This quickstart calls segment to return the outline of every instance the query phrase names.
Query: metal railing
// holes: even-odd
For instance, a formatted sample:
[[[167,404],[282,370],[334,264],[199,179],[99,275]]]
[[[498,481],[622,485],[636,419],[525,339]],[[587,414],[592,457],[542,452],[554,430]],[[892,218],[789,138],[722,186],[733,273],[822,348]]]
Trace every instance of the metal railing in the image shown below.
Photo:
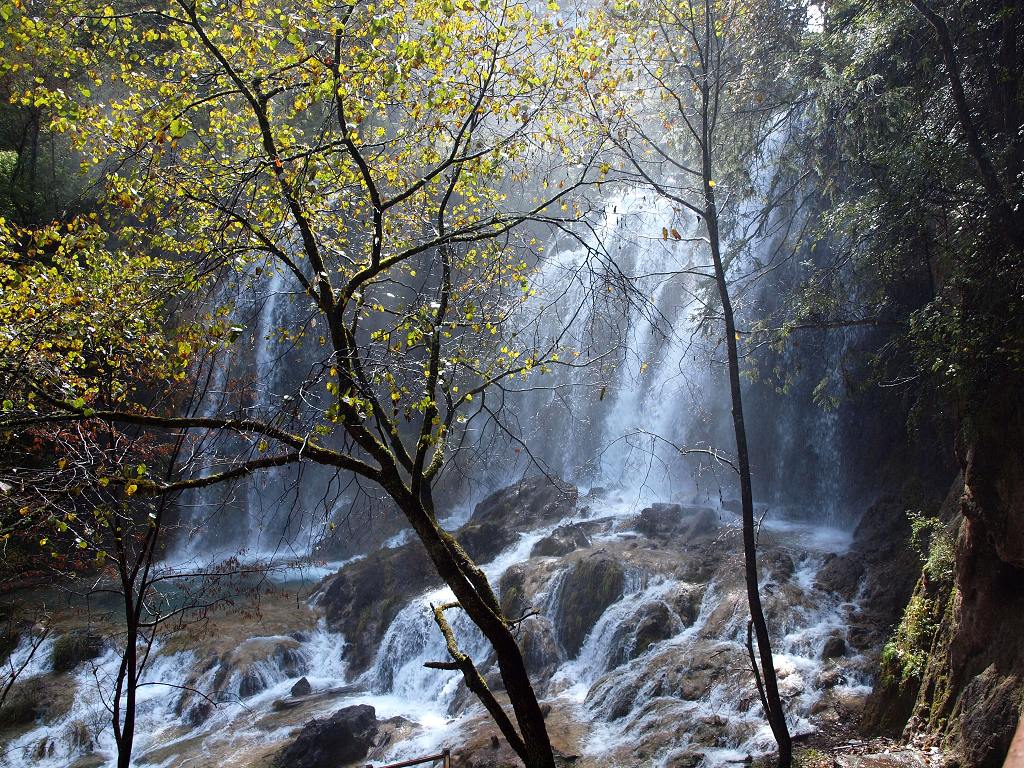
[[[434,763],[441,760],[443,768],[451,768],[452,764],[451,759],[451,750],[446,747],[442,752],[435,754],[400,762],[378,766],[376,768],[405,768],[430,763]],[[372,764],[367,764],[365,768],[375,768]]]

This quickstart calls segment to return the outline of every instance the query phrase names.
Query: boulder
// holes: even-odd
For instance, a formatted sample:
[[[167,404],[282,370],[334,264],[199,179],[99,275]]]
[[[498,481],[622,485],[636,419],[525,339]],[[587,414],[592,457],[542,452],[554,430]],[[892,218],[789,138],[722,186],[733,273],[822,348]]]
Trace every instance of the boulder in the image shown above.
[[[328,718],[311,720],[304,725],[297,738],[279,754],[276,764],[282,768],[337,768],[364,759],[375,744],[380,727],[374,708],[367,705],[357,705],[341,709]]]
[[[102,653],[104,642],[100,636],[88,630],[74,630],[58,638],[55,642],[52,649],[52,663],[54,672],[60,673],[70,671],[83,662],[95,659]]]
[[[668,598],[670,604],[674,612],[685,627],[692,626],[698,617],[706,588],[706,584],[689,584],[685,583],[677,586]]]
[[[795,564],[793,559],[787,552],[777,551],[771,551],[761,558],[760,567],[770,575],[771,579],[780,584],[789,581],[795,572]]]
[[[201,725],[207,721],[214,711],[214,704],[207,699],[198,699],[192,705],[188,707],[185,713],[185,719],[191,726],[195,727]]]
[[[294,684],[290,690],[291,696],[295,697],[311,695],[312,691],[312,687],[307,678],[306,677],[302,677]]]
[[[610,657],[611,666],[617,666],[640,656],[656,643],[673,636],[681,627],[681,623],[665,603],[659,601],[647,603],[641,606],[630,620],[621,623],[615,628]]]
[[[679,753],[672,755],[665,764],[667,768],[696,768],[704,762],[705,755],[703,752],[687,749]]]
[[[531,550],[531,557],[545,556],[552,557],[560,557],[582,548],[588,548],[591,544],[591,539],[583,527],[577,524],[571,524],[557,527],[549,536],[538,541]]]
[[[555,523],[568,516],[577,507],[578,491],[576,487],[557,479],[541,476],[527,479],[491,494],[477,505],[469,523],[495,523],[506,529],[524,530],[546,523]]]
[[[558,602],[556,626],[561,643],[570,658],[576,657],[587,635],[607,608],[622,596],[625,582],[624,569],[618,561],[604,553],[597,553],[578,561],[562,582]]]
[[[629,658],[635,658],[643,654],[650,646],[673,636],[680,625],[672,613],[664,603],[658,602],[646,606],[637,617],[637,622],[632,646]]]
[[[847,646],[844,638],[838,635],[832,635],[826,641],[819,657],[823,660],[838,658],[845,656],[847,650]]]
[[[816,588],[838,595],[847,601],[853,601],[858,591],[865,572],[863,560],[855,556],[830,554],[826,559],[816,576],[815,583]]]
[[[531,616],[520,625],[518,639],[527,670],[534,685],[540,687],[548,682],[564,659],[556,637],[553,625],[547,618],[540,616]]]
[[[376,551],[364,558],[347,564],[328,584],[320,599],[328,627],[349,639],[342,652],[353,674],[362,672],[372,663],[380,643],[393,620],[408,601],[428,588],[441,582],[421,543],[416,541],[396,548]]]
[[[704,506],[687,506],[671,503],[656,503],[640,511],[635,528],[641,533],[649,537],[679,537],[687,541],[702,539],[714,534],[720,525],[718,515],[712,508]]]
[[[501,607],[505,616],[514,619],[523,615],[530,609],[530,600],[526,590],[527,570],[526,564],[518,563],[509,567],[501,577],[498,584],[498,591],[500,595]]]

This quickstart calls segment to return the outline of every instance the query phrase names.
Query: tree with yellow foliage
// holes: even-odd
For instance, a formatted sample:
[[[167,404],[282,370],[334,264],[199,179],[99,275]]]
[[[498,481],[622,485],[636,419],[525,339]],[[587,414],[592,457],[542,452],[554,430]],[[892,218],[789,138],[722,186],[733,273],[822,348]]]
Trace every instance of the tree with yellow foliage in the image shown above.
[[[535,248],[525,224],[566,225],[583,214],[576,192],[602,175],[591,162],[597,143],[571,105],[578,95],[566,75],[574,70],[561,22],[514,0],[293,2],[175,0],[155,7],[81,0],[53,3],[19,0],[10,5],[7,68],[23,77],[12,101],[49,109],[51,129],[69,136],[86,172],[103,180],[102,214],[82,230],[104,247],[81,249],[69,240],[58,273],[68,295],[53,295],[33,277],[41,267],[12,264],[9,279],[21,292],[3,299],[28,365],[5,363],[7,398],[0,428],[10,433],[56,425],[124,430],[178,446],[200,435],[230,434],[239,448],[215,470],[157,472],[145,464],[111,474],[90,466],[81,481],[134,498],[160,496],[230,480],[273,467],[312,462],[349,472],[380,487],[401,509],[457,601],[434,612],[452,659],[437,666],[459,670],[527,767],[553,766],[552,746],[514,634],[517,617],[506,617],[484,573],[438,520],[432,487],[483,409],[488,390],[503,380],[542,374],[559,360],[559,339],[520,339],[513,331],[530,298]],[[209,375],[211,359],[231,355],[246,329],[233,326],[224,286],[241,293],[275,290],[283,284],[303,321],[274,330],[283,345],[309,345],[319,357],[286,406],[276,410],[197,402],[178,393]],[[493,647],[511,711],[498,702],[451,630],[444,611],[465,610]],[[102,325],[75,315],[60,318],[72,331],[59,345],[26,336],[29,309],[61,313],[81,286]],[[114,711],[121,766],[131,760],[133,703]],[[164,395],[142,392],[130,379],[150,368]],[[95,343],[90,326],[111,340],[133,341],[124,354]],[[82,277],[100,278],[105,268],[114,283],[108,296]],[[158,315],[170,307],[187,320],[171,331]],[[133,309],[149,313],[134,325]],[[61,364],[39,363],[64,354]],[[69,72],[84,73],[72,86]]]

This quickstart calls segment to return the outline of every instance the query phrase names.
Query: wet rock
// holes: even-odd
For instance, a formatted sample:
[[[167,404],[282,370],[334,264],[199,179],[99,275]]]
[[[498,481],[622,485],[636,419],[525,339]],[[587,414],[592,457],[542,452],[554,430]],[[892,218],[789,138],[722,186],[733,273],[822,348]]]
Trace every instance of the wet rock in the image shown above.
[[[554,530],[552,534],[538,541],[531,550],[531,557],[545,556],[556,557],[561,557],[577,549],[586,548],[591,545],[591,540],[582,526],[574,524],[560,526]]]
[[[561,643],[570,658],[575,658],[588,634],[605,610],[622,596],[625,582],[623,567],[618,561],[604,553],[597,553],[576,563],[563,581],[559,596],[556,625]]]
[[[241,698],[247,698],[256,694],[264,690],[267,686],[263,678],[257,670],[250,668],[243,671],[239,684],[239,689],[238,693]]]
[[[844,638],[838,635],[833,635],[827,639],[819,656],[823,660],[838,658],[845,656],[847,648]]]
[[[640,607],[631,619],[620,624],[615,629],[615,636],[612,641],[610,660],[611,666],[616,666],[643,655],[651,646],[673,636],[682,627],[681,623],[664,602],[652,602]]]
[[[530,606],[529,597],[526,592],[527,566],[523,563],[518,563],[508,568],[499,580],[498,587],[502,610],[506,617],[516,618],[525,614]]]
[[[491,494],[477,505],[471,519],[472,523],[493,522],[505,528],[522,530],[542,524],[556,522],[566,517],[575,509],[578,498],[577,487],[557,479],[541,476],[527,479]]]
[[[352,672],[360,673],[370,665],[388,628],[401,609],[414,597],[441,581],[421,543],[412,541],[399,547],[377,551],[360,560],[348,564],[329,580],[321,598],[329,628],[357,641],[349,643],[343,652]],[[516,541],[518,532],[563,518],[575,509],[578,493],[574,485],[541,477],[528,479],[492,494],[478,504],[469,522],[455,533],[456,538],[477,562],[487,562]]]
[[[196,727],[206,722],[213,713],[215,708],[213,703],[207,699],[199,699],[188,708],[185,714],[185,719],[191,726]]]
[[[66,714],[72,706],[75,688],[66,675],[30,679],[15,684],[9,692],[6,700],[0,710],[0,727],[23,725],[36,721],[49,722]]]
[[[762,558],[762,567],[769,574],[772,579],[778,583],[783,583],[789,581],[792,577],[795,571],[795,564],[792,557],[788,553],[779,551],[773,551]]]
[[[70,671],[83,662],[95,659],[102,653],[104,643],[100,636],[87,630],[75,630],[60,637],[55,641],[52,651],[52,663],[54,672],[60,673]]]
[[[290,690],[290,692],[293,697],[306,696],[312,694],[312,687],[307,678],[303,677],[294,684]]]
[[[523,655],[527,671],[536,686],[543,686],[549,681],[561,663],[565,660],[557,641],[552,623],[546,617],[534,616],[527,619],[521,624],[518,639]]]
[[[828,556],[816,576],[815,585],[818,589],[836,594],[848,601],[854,600],[865,572],[863,561],[859,558],[846,555],[832,555]]]
[[[282,768],[335,768],[365,758],[375,744],[380,727],[374,708],[367,705],[358,705],[341,709],[328,718],[308,721],[303,727],[295,741],[280,752],[277,763]]]
[[[686,750],[682,752],[671,756],[665,764],[667,768],[696,768],[703,762],[705,755],[703,752],[692,750]]]
[[[685,627],[692,626],[698,617],[706,588],[706,584],[681,584],[673,592],[668,599],[676,615]]]
[[[353,672],[358,673],[366,669],[374,659],[381,640],[394,619],[409,600],[440,581],[422,545],[417,541],[392,549],[379,550],[360,560],[347,564],[328,584],[321,598],[328,627],[353,641],[345,645],[343,654]]]
[[[686,541],[701,539],[714,534],[718,530],[719,521],[717,513],[711,507],[697,506],[687,506],[671,503],[656,503],[642,511],[637,519],[636,528],[639,532],[651,537],[679,536]]]
[[[470,556],[479,563],[491,560],[507,548],[514,544],[517,538],[516,528],[504,526],[496,520],[476,521],[471,520],[455,534],[457,539]]]
[[[842,685],[846,684],[847,680],[846,676],[841,668],[836,666],[821,670],[815,678],[815,687],[827,690]]]
[[[712,716],[699,721],[693,729],[691,735],[691,739],[692,743],[700,746],[710,747],[721,746],[724,742],[725,728],[727,724],[726,719],[720,716]]]
[[[638,619],[635,634],[635,638],[630,659],[641,655],[652,645],[673,636],[678,626],[672,613],[665,604],[660,602],[647,606]]]
[[[231,697],[236,694],[243,699],[264,691],[272,683],[276,683],[281,676],[294,677],[305,672],[306,661],[299,651],[299,642],[289,636],[251,637],[232,650],[224,653],[216,660],[217,669],[211,690],[215,697]],[[178,706],[179,713],[184,712],[191,701],[186,692]],[[228,690],[237,678],[237,690]]]

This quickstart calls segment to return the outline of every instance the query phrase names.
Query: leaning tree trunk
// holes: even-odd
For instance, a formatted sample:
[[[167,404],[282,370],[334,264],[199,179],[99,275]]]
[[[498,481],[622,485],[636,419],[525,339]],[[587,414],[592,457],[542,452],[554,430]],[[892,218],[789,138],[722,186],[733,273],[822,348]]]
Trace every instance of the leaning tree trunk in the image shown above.
[[[714,194],[710,158],[705,151],[704,156],[704,213],[725,324],[731,402],[741,488],[742,516],[746,587],[751,620],[756,638],[761,670],[761,682],[767,718],[779,749],[778,768],[789,768],[792,761],[792,743],[780,697],[768,630],[759,594],[754,517],[750,467],[741,393],[737,336],[733,311],[721,255],[718,215]]]
[[[511,625],[501,611],[500,605],[485,575],[462,548],[455,538],[441,528],[425,504],[403,488],[398,480],[387,485],[387,489],[401,504],[401,508],[424,546],[439,575],[452,590],[460,607],[480,630],[494,650],[503,684],[514,714],[518,733],[506,717],[495,718],[499,728],[527,768],[555,768],[554,755],[544,718]],[[489,710],[498,705],[482,680],[478,678],[477,685],[470,686]],[[470,661],[469,670],[463,669],[464,675],[480,676]],[[454,659],[458,655],[465,661],[469,661],[453,648],[450,639],[448,648]],[[458,664],[430,664],[442,668],[463,668]]]

